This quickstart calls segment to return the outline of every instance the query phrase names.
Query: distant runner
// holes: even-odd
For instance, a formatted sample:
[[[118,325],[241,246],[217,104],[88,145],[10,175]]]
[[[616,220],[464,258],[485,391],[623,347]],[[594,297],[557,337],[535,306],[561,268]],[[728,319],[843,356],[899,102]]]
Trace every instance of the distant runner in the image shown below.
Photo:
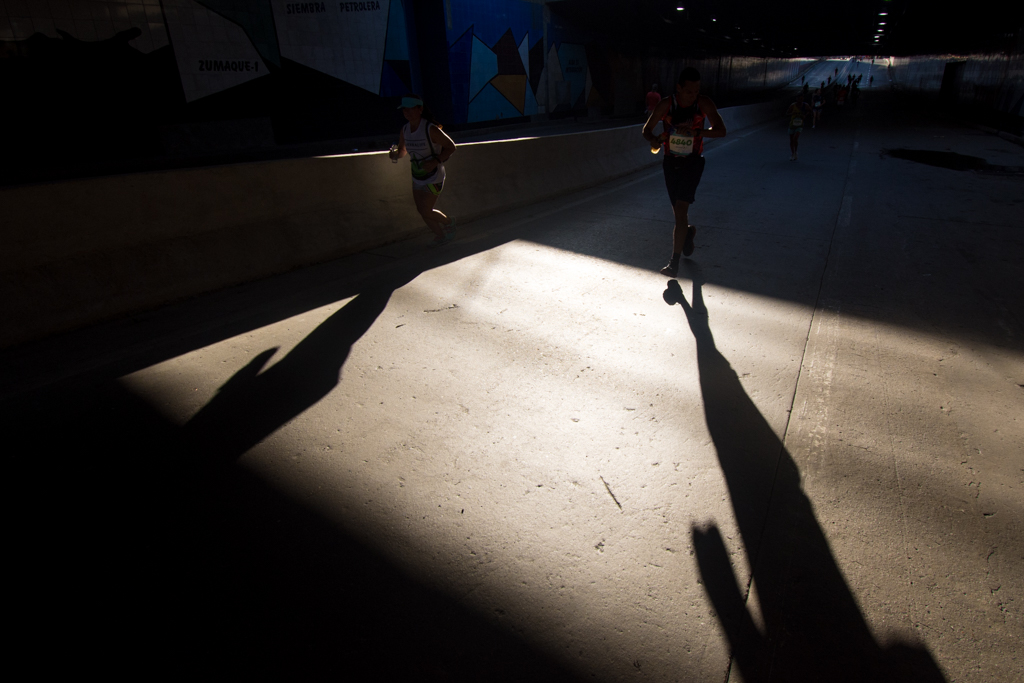
[[[701,179],[705,164],[703,153],[703,138],[720,138],[726,136],[726,127],[713,101],[700,93],[700,73],[695,69],[687,66],[680,75],[673,95],[662,100],[651,114],[643,129],[642,133],[654,152],[660,148],[664,150],[663,170],[667,189],[674,213],[673,248],[671,260],[660,272],[668,277],[676,277],[681,256],[689,256],[693,253],[696,227],[688,224],[688,208],[695,200],[695,191]],[[666,129],[659,135],[655,135],[654,128],[660,120]],[[710,128],[704,129],[705,120],[711,124]]]
[[[813,113],[812,128],[816,128],[816,124],[820,121],[823,107],[823,97],[820,89],[817,89],[812,96],[812,105]]]
[[[389,152],[390,159],[396,160],[408,154],[411,158],[411,166],[413,181],[413,195],[417,210],[435,236],[434,245],[443,245],[455,237],[455,221],[433,207],[442,191],[446,176],[444,163],[454,152],[457,146],[433,119],[429,111],[425,111],[422,99],[415,95],[403,97],[400,108],[408,122],[401,130],[399,144]]]
[[[787,115],[789,118],[789,132],[791,152],[791,161],[796,161],[799,137],[806,119],[812,116],[811,108],[805,103],[802,94],[798,94],[795,102],[790,105],[787,111]]]

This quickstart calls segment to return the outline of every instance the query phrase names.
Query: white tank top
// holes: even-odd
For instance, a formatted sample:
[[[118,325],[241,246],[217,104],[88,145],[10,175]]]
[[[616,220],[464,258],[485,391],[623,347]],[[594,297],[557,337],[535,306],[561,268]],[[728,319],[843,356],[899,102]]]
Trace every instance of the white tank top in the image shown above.
[[[403,134],[406,148],[411,158],[412,171],[414,180],[428,184],[441,183],[445,178],[445,169],[443,163],[439,163],[433,174],[426,176],[418,163],[441,153],[441,147],[429,140],[427,132],[433,125],[422,118],[415,132],[410,130],[410,124],[406,123],[403,129]]]

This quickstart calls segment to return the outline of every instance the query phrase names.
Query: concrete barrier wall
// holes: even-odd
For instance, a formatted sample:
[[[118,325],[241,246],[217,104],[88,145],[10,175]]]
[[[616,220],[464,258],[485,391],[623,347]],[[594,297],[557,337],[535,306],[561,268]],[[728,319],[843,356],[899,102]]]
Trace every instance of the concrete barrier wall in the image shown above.
[[[0,231],[0,290],[1,348],[213,290],[324,261],[421,234],[427,231],[414,209],[407,161],[391,164],[383,152],[153,172],[0,189],[4,217]],[[638,126],[558,136],[461,145],[447,165],[449,180],[438,206],[462,222],[605,182],[660,162],[641,139]],[[780,116],[784,106],[769,103],[722,109],[728,129],[734,131]]]
[[[1024,54],[1007,55],[997,54],[961,56],[946,55],[892,58],[890,72],[894,83],[902,89],[923,94],[938,96],[942,90],[943,78],[947,63],[964,62],[963,70],[950,85],[956,100],[962,103],[979,105],[1016,116],[1021,116],[1024,99]]]

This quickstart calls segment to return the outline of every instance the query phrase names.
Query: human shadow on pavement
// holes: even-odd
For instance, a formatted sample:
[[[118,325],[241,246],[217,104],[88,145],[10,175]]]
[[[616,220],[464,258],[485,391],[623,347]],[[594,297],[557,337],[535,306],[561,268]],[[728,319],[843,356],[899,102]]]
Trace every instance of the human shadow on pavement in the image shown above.
[[[574,681],[574,674],[514,633],[503,616],[476,611],[421,579],[409,565],[397,563],[374,542],[374,521],[331,517],[237,459],[249,448],[332,390],[352,347],[380,315],[393,291],[415,276],[375,282],[320,325],[278,363],[259,374],[271,352],[265,352],[227,382],[215,398],[183,427],[114,378],[2,406],[0,427],[10,443],[31,444],[8,464],[10,480],[19,482],[20,510],[34,524],[19,524],[11,545],[18,596],[12,602],[15,619],[22,625],[18,643],[43,658],[56,645],[62,655],[45,666],[132,672],[157,668],[166,675],[194,676],[196,671],[235,678],[412,681]],[[429,548],[430,539],[407,539],[408,543]]]
[[[729,362],[717,349],[702,296],[699,266],[688,264],[689,275],[693,278],[692,304],[688,303],[677,281],[670,281],[663,297],[669,305],[681,305],[696,341],[697,359],[706,420],[728,488],[743,544],[750,564],[764,629],[757,625],[737,580],[719,529],[713,524],[691,530],[700,576],[728,640],[734,661],[745,683],[812,681],[850,682],[905,681],[937,682],[946,680],[928,651],[919,645],[899,643],[884,646],[875,640],[834,558],[810,502],[800,486],[800,472],[789,453],[745,391]]]
[[[263,370],[278,349],[269,349],[261,353],[220,387],[217,393],[184,427],[184,436],[195,445],[197,455],[206,460],[233,461],[286,423],[322,399],[338,384],[342,368],[355,342],[366,333],[386,307],[394,291],[409,282],[416,274],[408,274],[370,284],[353,299],[324,321],[278,362]]]

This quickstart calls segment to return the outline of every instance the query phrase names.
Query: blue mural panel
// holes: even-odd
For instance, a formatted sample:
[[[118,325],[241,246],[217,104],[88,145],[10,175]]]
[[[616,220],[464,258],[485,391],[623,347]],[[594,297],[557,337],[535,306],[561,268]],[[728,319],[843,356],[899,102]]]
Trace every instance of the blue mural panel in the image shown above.
[[[524,111],[523,114],[529,116],[538,114],[538,104],[532,88],[528,86],[526,90]]]
[[[493,46],[505,32],[511,29],[517,45],[532,27],[542,30],[543,5],[519,0],[449,0],[446,4],[446,26],[449,45],[456,41],[471,25],[476,36],[488,46]]]
[[[406,61],[410,60],[408,45],[408,33],[407,35],[405,13],[401,2],[396,1],[390,3],[386,41],[385,60]]]
[[[470,97],[471,63],[474,38],[471,27],[449,47],[449,65],[454,117],[453,123],[459,124],[468,122],[468,108]]]
[[[498,72],[498,62],[497,55],[485,44],[478,39],[474,33],[472,48],[469,97],[474,99],[480,91]]]
[[[411,90],[411,86],[404,81],[403,77],[399,74],[391,63],[385,61],[382,68],[380,92],[381,97],[400,97],[408,94]],[[406,72],[408,69],[408,62],[398,62],[396,63],[406,65]]]
[[[516,118],[523,115],[505,97],[489,84],[469,103],[469,121],[488,121],[503,118]]]

